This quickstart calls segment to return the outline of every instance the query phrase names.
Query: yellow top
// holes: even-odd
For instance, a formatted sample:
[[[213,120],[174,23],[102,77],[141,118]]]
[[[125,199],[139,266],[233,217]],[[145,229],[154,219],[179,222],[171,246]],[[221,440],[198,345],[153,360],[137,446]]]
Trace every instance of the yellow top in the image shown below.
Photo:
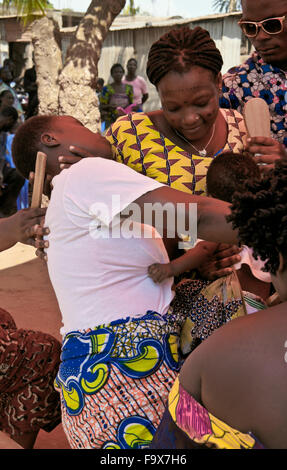
[[[191,154],[175,144],[157,130],[147,114],[143,113],[134,113],[119,118],[107,131],[106,138],[111,143],[116,160],[129,166],[138,172],[180,191],[198,195],[206,195],[206,174],[213,157],[203,157]],[[225,151],[242,152],[246,143],[247,135],[243,117],[236,110],[220,109],[226,120],[228,127],[228,137],[226,145],[219,153]]]

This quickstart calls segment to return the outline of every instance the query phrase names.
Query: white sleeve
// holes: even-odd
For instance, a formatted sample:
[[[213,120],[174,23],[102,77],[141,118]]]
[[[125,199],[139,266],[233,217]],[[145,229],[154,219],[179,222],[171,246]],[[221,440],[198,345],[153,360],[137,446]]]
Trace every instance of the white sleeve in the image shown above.
[[[78,226],[83,226],[85,219],[96,219],[108,226],[116,215],[120,213],[134,201],[144,194],[148,192],[163,186],[163,184],[138,173],[124,164],[98,157],[96,158],[86,158],[68,169],[69,174],[66,175],[63,194],[65,210],[67,215],[72,222]]]

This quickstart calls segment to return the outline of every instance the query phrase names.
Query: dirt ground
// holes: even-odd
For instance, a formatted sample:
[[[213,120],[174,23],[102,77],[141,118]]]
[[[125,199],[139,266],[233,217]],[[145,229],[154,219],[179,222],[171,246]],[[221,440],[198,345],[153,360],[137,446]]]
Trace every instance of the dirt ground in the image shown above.
[[[45,262],[35,257],[35,248],[18,243],[12,248],[0,253],[0,306],[12,315],[16,323],[17,327],[43,331],[48,333],[61,340],[59,331],[61,326],[61,317],[56,298],[48,276],[47,268]],[[42,431],[39,432],[34,448],[37,449],[70,449],[61,424],[50,433]],[[8,448],[5,439],[0,436],[0,449]]]

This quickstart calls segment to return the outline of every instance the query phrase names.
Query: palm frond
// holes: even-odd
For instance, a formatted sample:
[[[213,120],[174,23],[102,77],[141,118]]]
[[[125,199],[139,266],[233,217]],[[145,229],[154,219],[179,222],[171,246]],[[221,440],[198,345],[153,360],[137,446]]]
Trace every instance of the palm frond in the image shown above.
[[[24,26],[40,16],[44,16],[46,14],[46,10],[50,7],[49,0],[3,0],[2,2],[3,8],[9,9],[9,7],[15,7],[17,14],[21,20]]]

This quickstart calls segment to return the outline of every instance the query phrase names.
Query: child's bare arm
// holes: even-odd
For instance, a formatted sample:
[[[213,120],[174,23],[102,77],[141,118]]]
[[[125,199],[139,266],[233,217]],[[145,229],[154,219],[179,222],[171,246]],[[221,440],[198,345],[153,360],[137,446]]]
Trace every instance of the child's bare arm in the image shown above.
[[[192,248],[180,257],[176,258],[169,263],[164,264],[156,263],[152,265],[148,268],[148,273],[151,278],[156,282],[161,282],[165,279],[169,277],[177,276],[192,269],[196,269],[206,261],[207,261],[217,248],[218,243],[213,242],[201,241],[193,248]]]
[[[217,247],[219,243],[203,241],[199,241],[195,247],[190,249],[186,253],[179,257],[171,261],[173,276],[179,275],[187,271],[198,268],[201,265],[213,254]]]

